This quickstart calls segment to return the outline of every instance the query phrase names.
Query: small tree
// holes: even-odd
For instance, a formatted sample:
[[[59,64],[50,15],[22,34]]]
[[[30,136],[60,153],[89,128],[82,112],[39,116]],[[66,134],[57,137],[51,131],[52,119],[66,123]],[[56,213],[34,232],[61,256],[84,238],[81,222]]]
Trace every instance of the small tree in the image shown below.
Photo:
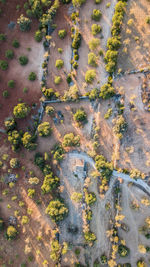
[[[28,114],[30,111],[29,105],[28,107],[25,103],[20,103],[14,107],[13,112],[14,116],[17,118],[22,119],[20,118],[25,118]]]
[[[39,136],[45,137],[51,135],[52,129],[50,126],[49,122],[44,122],[40,124],[39,123],[38,130]]]
[[[88,70],[85,75],[85,81],[89,84],[91,84],[94,80],[96,77],[96,71],[92,69],[90,70]]]
[[[42,191],[44,194],[47,193],[48,193],[57,188],[59,184],[60,179],[56,176],[54,176],[52,172],[50,173],[49,174],[45,176],[43,184],[41,187]]]
[[[46,215],[47,213],[54,222],[58,222],[64,219],[64,218],[68,213],[68,209],[65,205],[61,200],[55,199],[57,200],[53,200],[51,201],[46,209]]]
[[[20,28],[20,30],[24,32],[30,30],[31,24],[31,20],[30,19],[26,17],[22,14],[20,17],[21,18],[18,18],[17,22]]]
[[[78,135],[75,136],[73,133],[68,133],[70,134],[66,134],[64,137],[62,145],[65,147],[78,146],[80,145],[80,136]]]

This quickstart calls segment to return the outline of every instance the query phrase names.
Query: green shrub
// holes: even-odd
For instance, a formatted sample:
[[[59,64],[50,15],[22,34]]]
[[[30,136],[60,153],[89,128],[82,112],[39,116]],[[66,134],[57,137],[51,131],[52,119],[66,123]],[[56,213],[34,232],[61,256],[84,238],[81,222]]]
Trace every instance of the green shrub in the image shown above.
[[[13,59],[14,58],[14,54],[13,50],[9,50],[11,49],[7,50],[5,53],[5,57],[8,59]]]
[[[91,205],[96,202],[96,194],[95,196],[94,192],[89,192],[85,191],[85,203],[86,201],[87,205]]]
[[[123,135],[127,130],[127,126],[128,126],[127,122],[126,122],[124,117],[121,115],[119,115],[116,120],[115,122],[115,126],[113,128],[114,133],[121,139],[123,136]]]
[[[6,236],[8,240],[12,240],[15,239],[18,233],[15,227],[13,226],[8,226],[6,233]]]
[[[19,48],[20,44],[18,40],[16,39],[14,39],[12,43],[12,46],[15,48]]]
[[[2,94],[4,98],[8,98],[9,94],[8,90],[4,90]]]
[[[85,75],[85,81],[89,84],[91,84],[94,80],[96,77],[96,71],[92,69],[91,70],[87,70],[86,74]]]
[[[23,135],[22,140],[23,145],[26,149],[31,150],[35,150],[37,146],[37,144],[35,142],[36,136],[35,135],[31,135],[29,132],[25,132]]]
[[[54,147],[53,151],[52,152],[54,160],[58,161],[59,163],[64,157],[64,155],[65,151],[61,144],[56,144]]]
[[[66,37],[67,33],[65,29],[61,29],[63,30],[59,30],[58,35],[60,39],[64,39]]]
[[[48,88],[47,90],[47,88],[43,88],[42,91],[45,97],[51,100],[55,95],[55,93],[53,89],[52,88]]]
[[[46,106],[45,110],[46,114],[50,115],[50,116],[54,114],[55,110],[52,106]]]
[[[106,84],[105,84],[101,87],[100,96],[101,97],[104,99],[107,99],[111,97],[115,94],[115,91],[112,85],[108,83]]]
[[[58,85],[61,83],[62,79],[60,76],[55,76],[54,82],[57,86]]]
[[[59,60],[56,60],[55,66],[57,69],[61,69],[64,65],[64,61],[61,59],[57,59]]]
[[[84,233],[84,237],[86,241],[91,242],[95,241],[96,239],[96,238],[95,234],[89,231],[87,231]]]
[[[107,179],[108,180],[109,180],[112,173],[113,168],[111,163],[107,162],[104,156],[101,155],[97,155],[95,159],[95,165],[97,169],[101,174],[102,177]]]
[[[124,257],[128,256],[129,252],[130,252],[129,248],[128,248],[124,245],[120,244],[122,245],[119,245],[118,250],[118,254],[119,252],[120,257]]]
[[[20,103],[14,107],[13,112],[13,113],[16,118],[20,118],[21,120],[21,118],[25,118],[28,114],[30,110],[30,108],[24,103]]]
[[[31,81],[35,81],[37,77],[35,73],[33,72],[31,72],[28,77],[28,80]]]
[[[96,50],[97,48],[100,44],[100,40],[97,38],[93,38],[89,41],[88,46],[89,44],[89,49],[92,50]]]
[[[57,188],[59,184],[60,179],[56,176],[54,176],[52,172],[50,173],[49,174],[45,176],[43,183],[41,187],[41,189],[44,194],[47,193],[48,193]]]
[[[10,88],[14,88],[15,84],[15,81],[14,80],[10,80],[9,82],[8,80],[8,87]]]
[[[84,110],[80,109],[78,109],[74,115],[74,120],[78,122],[85,122],[87,120],[87,116]]]
[[[102,15],[101,11],[97,9],[94,9],[92,13],[91,18],[96,21],[99,21]]]
[[[68,4],[72,1],[70,0],[62,0],[62,3],[64,4]]]
[[[64,98],[65,101],[74,101],[78,99],[79,97],[79,91],[75,83],[74,85],[69,88],[70,89],[66,91],[63,98]]]
[[[100,4],[102,1],[103,0],[95,0],[95,4]]]
[[[20,65],[24,66],[25,65],[28,63],[28,57],[23,55],[19,57],[19,61]]]
[[[31,20],[23,15],[21,15],[20,18],[18,18],[17,22],[19,26],[21,31],[24,32],[30,30],[31,22]]]
[[[0,60],[0,66],[1,70],[7,70],[8,69],[8,65],[7,61],[3,60]]]
[[[19,168],[20,164],[19,160],[16,158],[12,158],[10,161],[10,167],[14,169]]]
[[[107,262],[107,257],[105,255],[101,255],[100,260],[101,258],[101,263],[104,264],[108,263]]]
[[[81,35],[79,31],[77,29],[74,35],[72,44],[72,48],[77,49],[80,47],[81,43]]]
[[[105,119],[109,119],[109,118],[112,114],[112,108],[109,108],[105,114],[104,117]]]
[[[21,223],[23,225],[30,223],[29,222],[29,218],[26,216],[22,216]]]
[[[6,119],[5,118],[4,124],[5,126],[7,131],[11,131],[14,130],[15,126],[16,128],[16,123],[13,117],[11,117]]]
[[[6,35],[2,33],[0,35],[0,41],[5,41],[6,39]]]
[[[49,203],[48,207],[47,207],[45,212],[46,212],[54,222],[58,222],[64,219],[64,218],[68,213],[68,209],[65,205],[61,200],[55,199],[57,200],[53,200]]]
[[[4,222],[2,218],[0,218],[0,230],[1,232],[4,228]]]
[[[97,65],[97,61],[98,59],[96,55],[92,52],[88,54],[88,64],[91,66],[96,67]]]
[[[75,136],[73,133],[68,133],[70,134],[66,134],[64,137],[62,144],[64,147],[79,146],[80,144],[80,136],[78,135]]]
[[[93,24],[91,27],[92,34],[95,36],[96,35],[101,32],[102,29],[100,25],[96,24]]]
[[[146,17],[146,23],[149,24],[150,24],[150,16]]]
[[[29,188],[28,191],[28,195],[30,198],[34,198],[33,197],[35,194],[35,189]]]
[[[78,68],[78,63],[76,62],[73,63],[73,68],[76,69]]]
[[[46,137],[50,135],[51,135],[52,129],[50,126],[49,122],[44,122],[40,124],[39,123],[38,130],[39,136]]]
[[[13,151],[17,151],[19,149],[21,142],[21,138],[20,133],[16,130],[12,130],[14,131],[9,131],[8,134],[8,140],[12,145],[12,149]]]
[[[37,42],[40,42],[42,40],[43,36],[42,32],[39,30],[35,32],[35,36],[34,37]]]
[[[73,6],[78,7],[79,7],[87,1],[85,0],[72,0]]]
[[[58,51],[61,55],[63,51],[63,49],[62,48],[58,48]]]
[[[74,200],[75,202],[80,203],[82,201],[82,197],[83,197],[82,193],[77,192],[73,192],[73,194],[71,196],[71,200]]]
[[[90,100],[94,100],[98,98],[99,98],[99,89],[97,88],[93,88],[89,93],[88,95]]]
[[[36,166],[37,165],[42,171],[44,168],[45,162],[43,157],[41,153],[36,153],[34,158],[34,162]]]

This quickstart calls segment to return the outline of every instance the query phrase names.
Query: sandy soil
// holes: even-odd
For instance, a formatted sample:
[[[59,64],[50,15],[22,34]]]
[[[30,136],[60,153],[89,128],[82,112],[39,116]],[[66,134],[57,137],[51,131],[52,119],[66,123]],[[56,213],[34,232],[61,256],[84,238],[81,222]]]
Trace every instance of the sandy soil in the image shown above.
[[[148,1],[146,0],[134,0],[132,1],[128,1],[127,4],[127,11],[124,20],[122,32],[122,40],[123,44],[120,49],[118,57],[118,68],[120,68],[124,71],[126,70],[130,70],[138,68],[142,68],[148,66],[149,64],[150,57],[149,56],[150,50],[149,45],[150,33],[150,29],[149,24],[146,23],[146,19],[148,16],[150,12],[150,6]],[[131,20],[132,24],[128,26],[129,21],[129,25]],[[137,36],[138,40],[136,41],[135,39]]]

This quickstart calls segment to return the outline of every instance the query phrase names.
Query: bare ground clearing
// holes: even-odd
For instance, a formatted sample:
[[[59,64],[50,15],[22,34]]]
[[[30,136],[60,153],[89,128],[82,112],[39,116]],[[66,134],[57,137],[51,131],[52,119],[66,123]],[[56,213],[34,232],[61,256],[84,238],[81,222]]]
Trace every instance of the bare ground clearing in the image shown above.
[[[145,67],[149,65],[150,59],[150,50],[149,46],[150,34],[150,28],[148,23],[146,23],[146,19],[149,15],[150,11],[150,3],[146,0],[135,0],[131,1],[127,1],[127,11],[125,15],[122,31],[121,35],[123,44],[120,49],[118,57],[118,70],[120,67],[123,71],[137,69]]]
[[[100,39],[100,45],[97,50],[96,52],[97,56],[100,49],[106,50],[107,39],[111,36],[111,31],[112,17],[114,13],[114,9],[116,2],[116,0],[112,0],[108,2],[112,3],[111,4],[109,8],[106,7],[107,1],[102,1],[102,3],[98,5],[94,5],[92,1],[87,1],[84,5],[83,9],[81,9],[80,14],[80,18],[79,27],[82,35],[82,39],[81,46],[79,49],[79,56],[80,54],[79,62],[79,66],[77,72],[77,79],[79,88],[82,94],[84,94],[88,91],[95,87],[99,87],[105,83],[106,82],[107,82],[108,75],[105,70],[105,65],[103,61],[103,57],[99,57],[98,63],[98,67],[96,69],[97,76],[95,80],[92,84],[93,85],[86,85],[85,80],[85,74],[87,70],[92,68],[88,65],[88,54],[90,51],[88,45],[89,41],[94,37],[91,32],[91,26],[96,23],[100,25],[102,28],[102,33],[96,35],[95,37]],[[91,19],[92,11],[96,8],[102,11],[102,17],[100,21],[101,22],[95,22],[95,21]]]

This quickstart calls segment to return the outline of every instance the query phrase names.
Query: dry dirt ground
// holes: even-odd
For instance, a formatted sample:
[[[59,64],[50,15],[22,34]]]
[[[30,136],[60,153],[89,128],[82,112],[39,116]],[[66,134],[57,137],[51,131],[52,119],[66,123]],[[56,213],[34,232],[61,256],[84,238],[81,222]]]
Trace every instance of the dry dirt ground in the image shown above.
[[[68,84],[66,80],[67,75],[71,70],[71,66],[70,62],[71,58],[71,32],[70,32],[72,21],[71,23],[70,17],[68,13],[68,4],[67,6],[63,5],[62,4],[58,11],[54,20],[54,23],[58,26],[52,34],[52,38],[50,50],[50,56],[49,65],[48,67],[49,73],[47,81],[47,86],[48,88],[52,88],[59,92],[62,97],[63,95],[65,90],[68,90]],[[60,70],[59,70],[55,67],[55,63],[57,59],[62,59],[64,62],[64,67]],[[64,29],[67,31],[67,36],[62,40],[58,37],[58,33],[60,29],[61,30]],[[59,85],[55,85],[54,80],[55,76],[61,76],[62,80],[62,81]],[[63,49],[63,53],[61,55],[58,51],[58,47]]]
[[[124,182],[121,187],[122,193],[121,206],[122,208],[121,215],[122,213],[125,217],[123,221],[129,227],[129,231],[127,233],[123,230],[119,229],[119,234],[120,238],[125,240],[126,245],[130,248],[130,252],[129,256],[123,259],[124,258],[117,258],[117,262],[123,263],[128,262],[130,262],[132,266],[136,266],[136,264],[137,260],[143,257],[144,257],[145,261],[148,265],[146,266],[149,266],[148,261],[150,258],[149,254],[147,252],[144,256],[144,253],[140,253],[139,249],[138,248],[139,245],[149,246],[149,240],[145,238],[145,236],[139,232],[139,228],[144,225],[144,220],[149,216],[150,212],[150,206],[146,206],[140,202],[144,198],[150,199],[145,193],[135,186],[133,186],[130,184],[126,184],[126,182]],[[137,210],[131,209],[131,205],[133,201],[137,203],[139,205],[139,209]]]
[[[122,31],[121,35],[123,44],[120,49],[118,59],[118,70],[120,67],[123,71],[144,68],[142,67],[146,67],[149,65],[150,57],[150,50],[149,46],[150,34],[150,29],[149,24],[146,23],[146,19],[149,15],[150,11],[150,5],[149,1],[145,0],[133,0],[127,2],[127,11],[125,15]]]
[[[134,75],[128,75],[121,78],[115,81],[115,85],[118,91],[124,95],[125,110],[124,113],[126,120],[128,124],[128,129],[126,134],[121,143],[120,150],[120,158],[118,162],[119,166],[127,168],[137,168],[143,172],[149,174],[149,168],[150,164],[149,159],[150,155],[150,151],[149,147],[150,147],[149,141],[150,127],[149,129],[150,121],[149,112],[145,111],[141,96],[141,89],[144,79],[145,78],[143,74],[138,74]],[[130,102],[133,101],[135,107],[134,111],[130,109]]]

